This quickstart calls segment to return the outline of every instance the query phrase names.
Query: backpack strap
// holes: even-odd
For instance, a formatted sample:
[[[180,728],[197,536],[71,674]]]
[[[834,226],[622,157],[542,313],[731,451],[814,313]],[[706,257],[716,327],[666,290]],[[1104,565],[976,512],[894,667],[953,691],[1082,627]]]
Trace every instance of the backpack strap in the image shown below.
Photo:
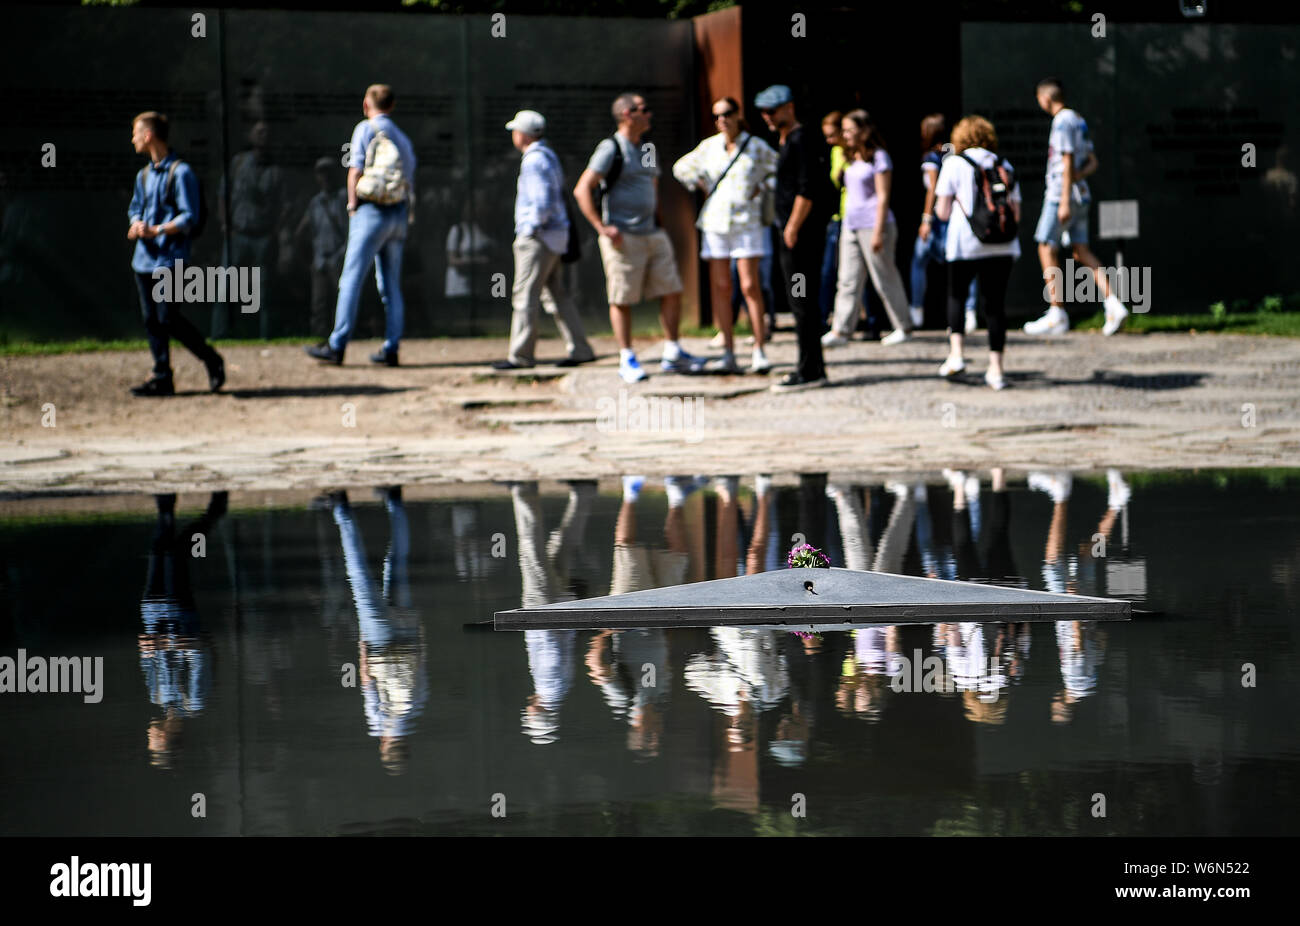
[[[620,143],[616,133],[609,137],[614,146],[614,157],[609,170],[604,180],[605,189],[607,193],[617,181],[621,175],[624,164],[624,159]]]
[[[166,180],[165,191],[171,195],[173,205],[176,205],[174,190],[174,183],[173,179],[176,173],[177,168],[184,162],[178,157],[169,168]]]
[[[705,198],[705,204],[718,189],[733,165],[740,159],[749,143],[754,137],[752,133],[748,133],[746,138],[737,152],[729,162],[717,181]]]
[[[973,177],[974,185],[972,205],[978,199],[983,169],[972,159],[962,152],[955,152],[956,156],[960,158],[971,166],[974,172]],[[954,201],[963,214],[967,219],[969,224],[970,214],[966,212],[960,203],[959,197],[953,196]]]

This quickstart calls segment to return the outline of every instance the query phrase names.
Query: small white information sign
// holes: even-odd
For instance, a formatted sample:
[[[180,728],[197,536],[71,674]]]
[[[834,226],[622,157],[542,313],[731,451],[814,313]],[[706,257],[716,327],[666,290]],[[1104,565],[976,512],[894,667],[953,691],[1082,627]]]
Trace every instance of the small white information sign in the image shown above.
[[[1137,239],[1139,232],[1138,201],[1134,200],[1117,200],[1099,202],[1099,239]]]

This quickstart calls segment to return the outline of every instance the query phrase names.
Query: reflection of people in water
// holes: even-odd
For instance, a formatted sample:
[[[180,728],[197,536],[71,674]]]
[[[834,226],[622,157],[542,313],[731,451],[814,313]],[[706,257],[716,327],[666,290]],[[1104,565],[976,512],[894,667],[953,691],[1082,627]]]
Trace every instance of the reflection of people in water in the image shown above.
[[[534,686],[534,694],[530,695],[523,711],[521,719],[524,732],[535,745],[554,743],[558,738],[560,709],[572,685],[573,680],[577,632],[570,630],[525,630],[524,634],[530,671]]]
[[[641,476],[623,476],[623,500],[616,523],[612,580],[610,594],[615,595],[642,590],[683,584],[687,577],[689,558],[684,509],[685,499],[699,487],[695,481],[684,477],[667,477],[664,481],[669,507],[664,526],[664,538],[667,549],[652,550],[636,540],[636,506],[645,478]]]
[[[1065,556],[1067,507],[1072,491],[1072,475],[1067,472],[1052,473],[1030,473],[1027,481],[1030,489],[1047,493],[1053,502],[1053,513],[1048,532],[1042,571],[1045,589],[1049,592],[1079,594],[1079,558],[1074,555]],[[1110,469],[1107,474],[1108,488],[1108,507],[1097,526],[1095,534],[1100,534],[1107,545],[1116,522],[1131,497],[1131,490],[1118,470]],[[1080,545],[1080,556],[1093,560],[1092,549],[1095,538],[1090,538]],[[1100,589],[1091,589],[1088,594],[1097,593]]]
[[[476,284],[480,289],[487,278],[486,269],[496,242],[474,220],[475,210],[471,199],[466,197],[459,214],[461,219],[449,229],[446,241],[447,268],[445,278],[445,297],[450,298],[461,298],[473,295]]]
[[[378,596],[369,570],[363,543],[345,491],[329,495],[329,506],[339,531],[346,573],[357,611],[359,626],[359,675],[369,736],[378,738],[381,763],[387,772],[396,776],[405,772],[409,761],[408,736],[415,730],[415,721],[421,716],[428,699],[426,664],[427,648],[422,621],[412,605],[408,573],[410,543],[409,526],[399,487],[378,489],[387,510],[391,540],[384,560],[382,585]]]
[[[671,677],[666,636],[662,630],[603,631],[591,640],[586,658],[589,677],[598,687],[616,717],[626,718],[629,728],[627,748],[647,758],[657,756],[663,727],[662,706],[667,699]],[[664,483],[668,506],[663,532],[666,549],[651,549],[636,540],[636,508],[645,479],[641,476],[623,476],[623,498],[615,528],[611,595],[684,584],[690,563],[684,507],[687,497],[699,488],[699,481],[683,477],[666,477]]]
[[[772,490],[770,475],[760,474],[755,476],[753,514],[751,519],[752,527],[751,537],[746,552],[745,574],[755,574],[779,567],[775,560],[779,545],[775,536],[775,519],[772,515],[775,494]]]
[[[760,713],[773,708],[788,695],[790,682],[786,655],[780,651],[780,631],[731,627],[714,627],[709,632],[718,650],[711,655],[697,654],[689,659],[684,674],[687,688],[698,693],[719,711],[731,717],[739,716],[743,703],[751,704]]]
[[[1057,621],[1056,633],[1063,686],[1053,699],[1050,716],[1053,723],[1066,724],[1072,720],[1075,706],[1096,691],[1100,667],[1104,659],[1105,633],[1092,621]]]
[[[836,707],[843,714],[856,716],[869,722],[875,722],[879,720],[890,691],[890,679],[900,670],[902,653],[899,629],[896,625],[878,625],[853,630],[854,649],[843,661],[840,680],[836,692]]]
[[[1296,174],[1289,169],[1290,148],[1283,143],[1277,148],[1274,166],[1268,169],[1263,175],[1263,186],[1275,193],[1275,202],[1280,211],[1290,215],[1295,212],[1300,185]]]
[[[626,720],[628,727],[627,748],[645,759],[659,756],[663,725],[662,711],[672,684],[666,635],[663,630],[604,630],[596,633],[589,645],[585,660],[589,679],[597,686],[616,719]]]
[[[887,524],[879,543],[872,571],[898,574],[902,572],[903,559],[906,553],[917,511],[916,494],[913,488],[901,482],[889,482],[885,487],[895,497]]]
[[[336,181],[337,161],[324,156],[315,163],[315,175],[318,191],[311,199],[294,233],[296,239],[309,238],[311,245],[311,333],[322,340],[332,333],[339,280],[346,251],[348,223],[346,191]]]
[[[570,577],[575,550],[581,547],[592,505],[597,495],[597,484],[593,481],[570,481],[568,503],[560,525],[547,540],[541,516],[537,482],[517,482],[510,485],[516,524],[520,571],[522,580],[521,607],[533,607],[570,599],[576,596]],[[567,630],[528,630],[523,633],[535,692],[529,697],[521,716],[523,731],[535,744],[548,744],[558,740],[561,706],[571,687],[574,672],[576,632]]]
[[[758,810],[758,715],[775,708],[786,698],[790,690],[788,658],[781,650],[782,631],[716,626],[709,631],[716,649],[710,654],[699,653],[690,657],[684,671],[686,687],[702,696],[726,721],[714,728],[722,741],[719,756],[714,765],[711,792],[716,805],[750,813]]]
[[[260,119],[251,126],[248,134],[249,148],[232,157],[228,174],[222,177],[216,204],[223,231],[229,230],[229,251],[225,263],[229,266],[261,268],[261,307],[258,313],[261,338],[270,336],[272,278],[278,266],[278,235],[285,228],[291,206],[281,167],[272,161],[268,124]],[[212,338],[226,337],[231,319],[231,303],[214,305]],[[227,210],[226,182],[228,175],[230,184]]]
[[[141,599],[142,632],[138,638],[139,659],[151,702],[162,710],[163,717],[152,719],[147,732],[151,766],[169,769],[179,748],[184,720],[203,712],[212,683],[210,646],[203,637],[189,577],[189,566],[197,542],[206,545],[208,533],[227,510],[227,492],[216,492],[212,495],[204,515],[177,532],[175,522],[176,495],[155,495],[158,519],[149,554],[145,584]]]

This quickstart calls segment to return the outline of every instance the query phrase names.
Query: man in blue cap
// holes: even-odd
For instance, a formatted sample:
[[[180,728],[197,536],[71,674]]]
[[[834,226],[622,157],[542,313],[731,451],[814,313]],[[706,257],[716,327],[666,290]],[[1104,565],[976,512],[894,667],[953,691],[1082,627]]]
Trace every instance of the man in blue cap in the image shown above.
[[[799,353],[796,370],[771,386],[773,392],[784,392],[824,386],[827,381],[823,362],[818,292],[825,230],[838,198],[829,176],[829,150],[820,131],[806,132],[796,117],[791,88],[774,84],[757,95],[754,102],[769,128],[778,134],[780,143],[776,180],[775,213],[782,232],[778,255],[786,286],[786,297],[794,316]]]

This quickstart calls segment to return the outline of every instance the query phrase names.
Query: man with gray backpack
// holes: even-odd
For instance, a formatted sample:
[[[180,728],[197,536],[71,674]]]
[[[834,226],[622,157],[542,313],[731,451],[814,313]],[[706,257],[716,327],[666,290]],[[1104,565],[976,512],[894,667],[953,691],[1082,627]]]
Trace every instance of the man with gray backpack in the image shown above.
[[[414,179],[417,163],[411,142],[389,116],[394,104],[394,93],[388,85],[376,84],[367,88],[362,104],[366,118],[355,127],[348,151],[347,205],[349,217],[347,248],[339,286],[334,329],[326,342],[304,349],[311,357],[341,366],[345,348],[354,330],[364,276],[373,265],[386,315],[385,339],[380,351],[370,357],[371,362],[398,366],[398,348],[404,325],[404,305],[400,285],[403,249],[415,199]]]

